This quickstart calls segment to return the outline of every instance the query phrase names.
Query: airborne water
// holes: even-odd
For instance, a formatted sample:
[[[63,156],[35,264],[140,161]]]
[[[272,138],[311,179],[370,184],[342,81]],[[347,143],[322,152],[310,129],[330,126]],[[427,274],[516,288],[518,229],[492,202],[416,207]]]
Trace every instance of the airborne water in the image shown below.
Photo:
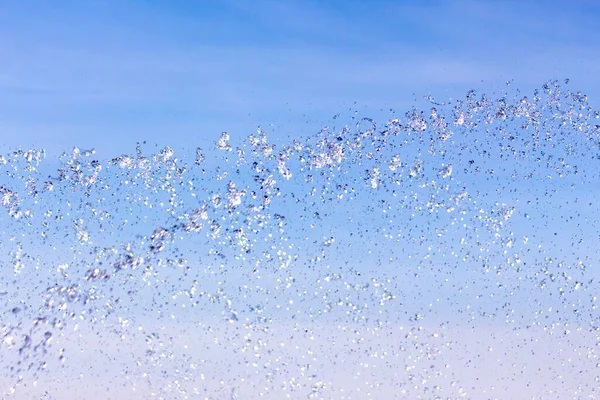
[[[0,156],[0,260],[3,272],[0,279],[1,332],[0,381],[3,398],[170,399],[506,399],[591,399],[599,395],[600,365],[599,261],[600,117],[581,92],[571,91],[567,82],[550,81],[532,93],[511,92],[491,97],[470,90],[463,99],[441,102],[428,98],[427,105],[379,122],[356,114],[311,136],[285,142],[270,140],[268,130],[259,130],[244,138],[223,132],[210,147],[154,150],[148,143],[110,156],[77,147],[52,160],[40,149],[10,151]]]

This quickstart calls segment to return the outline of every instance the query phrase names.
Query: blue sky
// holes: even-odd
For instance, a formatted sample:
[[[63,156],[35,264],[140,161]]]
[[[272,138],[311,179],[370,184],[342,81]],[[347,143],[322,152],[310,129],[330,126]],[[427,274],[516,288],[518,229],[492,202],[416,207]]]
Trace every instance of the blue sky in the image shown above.
[[[37,218],[10,219],[7,214],[0,215],[0,242],[7,271],[22,257],[27,262],[16,281],[8,273],[1,282],[9,310],[16,304],[29,305],[32,314],[45,297],[37,293],[57,282],[99,290],[98,308],[76,333],[70,324],[55,340],[59,343],[80,342],[70,350],[64,387],[73,386],[68,375],[82,372],[76,357],[86,361],[106,349],[106,357],[128,363],[119,351],[124,347],[143,356],[148,333],[174,331],[167,349],[192,342],[193,351],[183,350],[173,363],[205,358],[205,352],[246,348],[245,334],[255,313],[275,318],[274,333],[250,332],[269,343],[276,357],[282,354],[304,364],[304,355],[280,349],[285,341],[317,353],[331,344],[326,334],[315,339],[294,337],[305,322],[340,339],[334,352],[348,368],[340,383],[363,384],[353,368],[361,369],[369,343],[357,344],[353,331],[376,325],[349,323],[353,305],[340,299],[365,304],[362,314],[380,318],[388,325],[374,343],[381,348],[397,346],[396,331],[422,325],[426,333],[413,340],[428,344],[454,343],[443,358],[458,366],[438,378],[441,387],[456,379],[483,399],[487,387],[509,388],[503,379],[537,394],[558,389],[571,395],[576,385],[598,379],[595,349],[584,362],[562,351],[599,340],[589,327],[595,320],[596,271],[578,269],[574,262],[598,263],[596,188],[599,176],[591,140],[569,124],[565,136],[546,108],[553,142],[540,139],[529,145],[531,131],[519,130],[522,120],[496,121],[489,134],[456,127],[457,135],[434,146],[414,133],[404,148],[398,136],[373,159],[377,144],[367,143],[340,168],[312,168],[295,159],[286,164],[295,172],[289,182],[277,174],[278,159],[246,145],[247,164],[236,165],[235,154],[206,146],[228,130],[235,145],[262,126],[272,139],[285,140],[315,134],[325,125],[336,125],[324,134],[331,136],[354,115],[373,117],[382,127],[393,109],[400,116],[431,93],[436,99],[463,98],[470,88],[498,97],[509,80],[527,96],[549,79],[570,78],[569,90],[582,90],[596,109],[600,108],[600,54],[600,5],[591,1],[414,1],[256,1],[143,1],[4,2],[0,4],[0,155],[18,147],[46,147],[50,160],[34,174],[20,158],[7,166],[0,185],[16,189]],[[278,232],[275,221],[248,235],[257,244],[249,254],[227,242],[226,237],[245,222],[239,209],[209,208],[210,216],[231,232],[215,240],[206,231],[184,234],[179,223],[216,193],[227,194],[229,179],[248,190],[244,205],[260,204],[266,183],[255,179],[272,173],[283,193],[266,211],[286,215],[286,231]],[[90,265],[110,265],[124,254],[97,249],[133,242],[135,254],[149,254],[150,235],[161,226],[185,236],[168,249],[168,257],[188,257],[190,269],[157,263],[154,275],[117,273],[107,283],[87,279]],[[56,176],[58,152],[97,147],[105,179],[87,188],[76,179],[55,181],[55,191],[27,196],[30,175],[40,189],[49,176]],[[169,162],[158,163],[149,182],[138,167],[130,170],[105,162],[123,153],[133,154],[137,141],[148,141],[144,154],[159,152],[153,146],[170,145],[190,157],[185,178],[170,178]],[[387,364],[380,364],[389,394],[415,358],[422,372],[430,368],[429,350],[409,346],[408,354],[396,353]],[[194,385],[220,387],[220,373],[232,382],[242,375],[257,383],[255,370],[235,368],[216,356],[200,370],[215,375],[204,383],[184,364],[181,375],[194,377]],[[229,324],[229,308],[208,301],[219,285],[240,313],[240,324]],[[377,165],[387,172],[389,185],[375,189],[364,178]],[[386,162],[401,153],[404,183],[394,185]],[[492,228],[505,203],[516,210],[497,238]],[[73,156],[71,173],[93,174],[89,156]],[[93,380],[109,362],[96,368],[88,362],[82,388],[96,391]],[[280,267],[274,251],[284,249],[300,257],[288,268]],[[465,190],[474,200],[452,212],[444,208]],[[406,177],[410,169],[420,159],[427,165],[423,180]],[[181,208],[172,213],[167,183],[177,187]],[[205,147],[206,164],[194,166],[195,146]],[[371,278],[384,282],[397,298],[391,302]],[[448,163],[456,168],[451,178],[440,178],[440,168]],[[129,318],[132,324],[116,337],[117,319]],[[309,313],[333,303],[332,313],[316,318]],[[86,224],[92,240],[80,241],[75,232]],[[557,170],[569,170],[576,163],[580,173],[557,178]],[[182,295],[198,281],[203,295]],[[322,371],[337,370],[325,352]],[[562,324],[572,324],[574,335],[567,339]],[[139,368],[159,374],[160,363]],[[68,308],[78,312],[90,306],[78,302]],[[520,336],[519,330],[537,324],[536,330]],[[342,201],[337,184],[350,188]],[[362,293],[356,287],[368,283],[373,291]],[[541,275],[545,263],[555,279]],[[69,279],[56,268],[68,264]],[[300,376],[297,369],[289,369],[285,378]],[[515,142],[504,137],[515,130],[519,136]],[[488,344],[499,352],[486,357]],[[257,200],[249,200],[251,189],[259,193]],[[132,382],[144,386],[134,370]],[[263,216],[253,215],[252,230]],[[119,376],[125,388],[130,376]],[[214,334],[201,326],[214,324]],[[336,245],[323,244],[334,235]],[[114,387],[109,376],[103,387]],[[565,373],[566,384],[556,376]]]
[[[594,105],[600,89],[595,78],[600,71],[596,45],[600,40],[600,6],[590,1],[414,2],[373,1],[287,2],[266,1],[182,2],[137,1],[133,2],[28,2],[4,2],[0,7],[0,146],[42,146],[52,153],[77,146],[98,148],[108,157],[116,151],[133,150],[136,141],[184,146],[192,141],[215,140],[223,129],[243,138],[259,124],[278,126],[278,136],[313,133],[330,121],[332,116],[353,107],[370,116],[384,115],[390,107],[403,113],[418,98],[431,93],[437,97],[463,96],[468,89],[478,88],[488,92],[501,90],[505,81],[512,79],[525,92],[552,78],[571,78],[572,86],[589,94]]]

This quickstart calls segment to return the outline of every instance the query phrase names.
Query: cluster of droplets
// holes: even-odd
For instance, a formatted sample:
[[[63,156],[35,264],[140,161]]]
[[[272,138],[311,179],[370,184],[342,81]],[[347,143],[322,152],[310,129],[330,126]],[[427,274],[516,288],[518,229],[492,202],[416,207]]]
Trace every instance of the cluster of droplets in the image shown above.
[[[93,150],[74,149],[61,155],[58,164],[46,163],[43,150],[16,151],[0,157],[0,169],[6,178],[0,185],[3,227],[0,238],[5,273],[0,281],[0,303],[10,317],[1,321],[2,375],[14,378],[7,390],[18,394],[23,382],[63,368],[81,376],[98,374],[92,363],[67,362],[78,353],[72,337],[85,344],[96,334],[132,352],[115,363],[126,383],[138,387],[146,382],[153,395],[164,397],[317,398],[462,398],[481,395],[492,388],[461,382],[475,367],[476,350],[462,352],[461,329],[474,331],[492,322],[510,328],[505,340],[536,330],[541,335],[578,335],[588,360],[598,364],[597,278],[584,266],[598,261],[587,242],[596,224],[573,225],[593,215],[593,203],[581,193],[598,179],[599,116],[581,93],[569,92],[553,80],[535,92],[532,98],[504,93],[496,100],[469,91],[464,99],[442,103],[428,98],[428,112],[414,109],[379,126],[373,119],[352,117],[349,125],[322,128],[316,135],[287,144],[271,141],[262,128],[239,144],[225,131],[210,149],[201,148],[180,157],[169,146],[147,155],[143,144],[134,151],[102,162]],[[554,255],[571,241],[570,254]],[[506,370],[527,368],[521,359]],[[561,233],[551,224],[569,223]],[[554,198],[568,193],[571,203]],[[576,389],[585,394],[595,384]]]

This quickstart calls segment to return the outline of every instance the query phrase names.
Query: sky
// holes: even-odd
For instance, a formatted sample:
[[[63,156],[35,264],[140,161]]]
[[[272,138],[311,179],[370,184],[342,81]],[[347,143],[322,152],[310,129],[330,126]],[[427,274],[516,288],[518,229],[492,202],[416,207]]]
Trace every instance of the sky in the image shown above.
[[[74,147],[96,148],[107,156],[133,148],[137,140],[182,147],[196,141],[214,141],[222,130],[231,132],[234,137],[244,137],[258,126],[272,126],[275,137],[312,134],[331,121],[332,116],[352,108],[369,116],[385,116],[389,109],[403,111],[427,94],[438,98],[461,97],[471,88],[488,92],[500,91],[507,80],[526,93],[549,79],[571,78],[572,87],[587,93],[593,105],[599,89],[596,78],[600,68],[597,55],[599,6],[591,1],[412,2],[378,1],[283,2],[271,1],[176,2],[152,1],[66,2],[25,1],[0,4],[0,113],[1,145],[9,148],[37,146],[54,153]]]
[[[531,140],[520,120],[497,121],[476,131],[450,123],[456,134],[446,141],[425,142],[419,134],[390,136],[384,147],[367,135],[356,153],[347,149],[358,142],[351,130],[345,143],[336,130],[363,117],[375,118],[380,129],[389,118],[402,116],[429,95],[439,101],[463,98],[471,88],[498,98],[509,87],[529,97],[549,79],[569,80],[568,88],[588,95],[590,105],[600,109],[600,28],[600,4],[593,1],[220,1],[44,1],[0,2],[0,155],[31,147],[47,149],[48,162],[36,170],[20,155],[0,159],[0,261],[9,273],[0,276],[0,299],[6,310],[0,346],[13,349],[38,311],[49,318],[30,336],[46,350],[45,329],[54,334],[48,358],[33,351],[0,353],[3,363],[47,362],[48,374],[21,382],[14,398],[68,393],[78,398],[173,397],[176,385],[185,385],[191,398],[258,398],[264,389],[268,398],[297,398],[297,394],[352,399],[457,397],[478,398],[567,398],[593,394],[598,380],[596,296],[598,263],[597,160],[591,137],[578,134],[574,113],[565,129],[545,111],[551,138]],[[232,144],[240,143],[261,126],[270,143],[313,137],[286,164],[294,173],[290,180],[281,177],[281,145],[273,155],[246,140],[244,156],[214,146],[222,131],[230,132]],[[128,264],[105,281],[90,277],[90,267],[108,268],[129,254],[147,257],[136,269]],[[194,158],[197,145],[205,149],[207,161],[188,161],[180,176],[180,160],[159,153],[165,145]],[[140,154],[129,168],[124,161],[106,162],[122,154],[135,154],[137,142],[144,142],[151,169],[144,170]],[[325,167],[308,166],[321,156],[332,156],[340,142],[347,148],[343,162],[330,159]],[[158,228],[166,228],[166,253],[151,254]],[[230,239],[244,228],[253,252]],[[69,179],[56,179],[57,159],[65,150],[62,167]],[[241,205],[231,206],[231,192],[246,189]],[[13,376],[0,378],[0,389],[5,394],[15,382]],[[186,231],[183,226],[194,217],[205,229]],[[70,151],[75,147],[98,150],[94,156]],[[395,170],[387,162],[397,153],[403,158]],[[207,222],[193,212],[208,204]],[[373,184],[376,166],[382,171],[381,185]],[[422,178],[409,176],[422,160]],[[31,212],[17,219],[9,216],[14,210]],[[454,165],[454,173],[442,177],[446,164]],[[75,287],[79,297],[62,302]],[[437,107],[452,116],[453,104]],[[84,181],[98,172],[100,179],[88,185]],[[277,182],[269,187],[267,177],[272,173]],[[61,368],[63,347],[68,361]],[[194,397],[192,387],[206,391]],[[49,181],[54,190],[41,189]]]

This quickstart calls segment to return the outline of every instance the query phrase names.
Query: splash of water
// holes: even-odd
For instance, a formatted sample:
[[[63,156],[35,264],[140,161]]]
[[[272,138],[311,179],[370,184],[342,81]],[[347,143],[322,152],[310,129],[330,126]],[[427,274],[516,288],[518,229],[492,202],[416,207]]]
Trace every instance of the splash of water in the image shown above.
[[[443,103],[430,99],[429,109],[411,111],[380,124],[369,118],[351,119],[350,124],[286,143],[272,142],[261,128],[239,144],[225,131],[212,147],[177,154],[170,146],[150,155],[141,144],[134,153],[101,160],[94,151],[75,148],[56,160],[47,160],[44,150],[16,150],[0,157],[1,248],[3,272],[0,280],[2,384],[6,395],[42,394],[58,396],[67,389],[90,396],[181,398],[475,398],[501,393],[593,395],[599,383],[597,295],[597,239],[596,193],[598,181],[600,114],[589,106],[586,96],[551,81],[528,97],[504,94],[495,100],[470,90],[464,99]]]

